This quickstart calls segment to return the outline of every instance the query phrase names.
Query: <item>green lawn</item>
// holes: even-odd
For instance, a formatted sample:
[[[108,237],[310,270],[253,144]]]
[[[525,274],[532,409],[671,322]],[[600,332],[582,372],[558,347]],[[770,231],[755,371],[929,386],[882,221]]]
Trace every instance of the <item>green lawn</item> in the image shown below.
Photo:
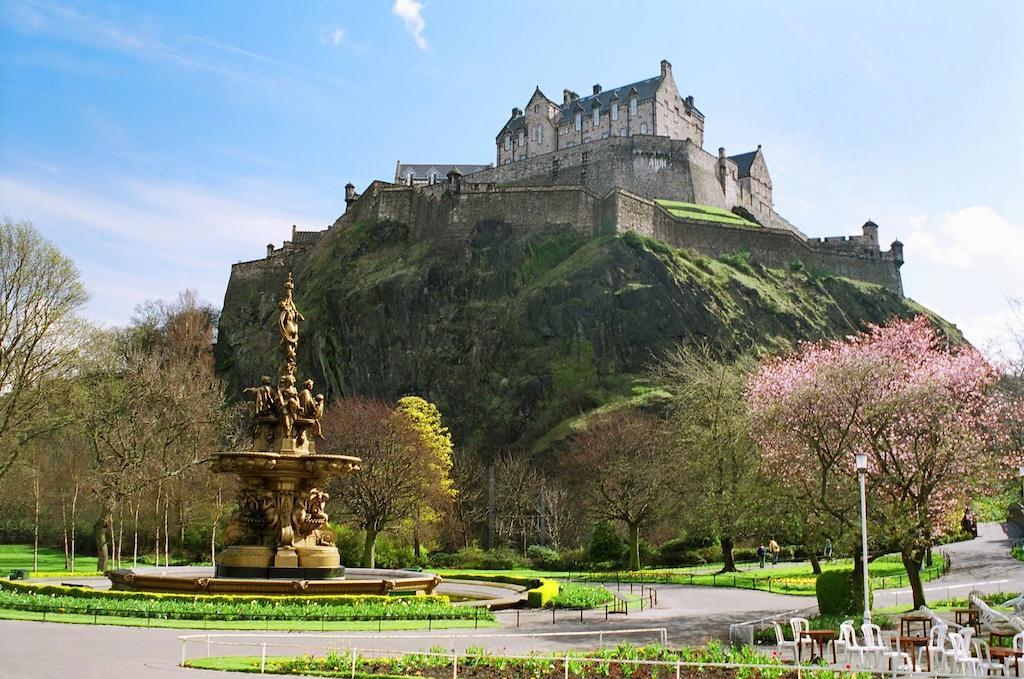
[[[0,576],[7,576],[11,570],[18,569],[32,570],[33,564],[32,545],[11,545],[0,545]],[[66,573],[63,550],[40,547],[39,552],[38,566],[36,570],[41,572]],[[98,560],[94,557],[75,555],[75,573],[95,573]]]
[[[460,576],[486,575],[531,578],[546,578],[616,582],[635,582],[708,586],[734,587],[800,595],[815,595],[815,578],[809,561],[775,565],[767,564],[763,569],[754,564],[741,564],[737,573],[718,574],[722,564],[711,564],[695,567],[645,569],[640,571],[575,572],[563,571],[544,571],[533,569],[517,569],[497,571],[477,570],[440,570],[436,572],[444,577],[456,579]],[[886,555],[868,564],[873,590],[907,586],[906,572],[898,555]],[[940,576],[945,562],[941,554],[935,552],[933,567],[922,573],[922,580],[928,581]],[[823,571],[852,569],[852,559],[837,559],[821,565]]]

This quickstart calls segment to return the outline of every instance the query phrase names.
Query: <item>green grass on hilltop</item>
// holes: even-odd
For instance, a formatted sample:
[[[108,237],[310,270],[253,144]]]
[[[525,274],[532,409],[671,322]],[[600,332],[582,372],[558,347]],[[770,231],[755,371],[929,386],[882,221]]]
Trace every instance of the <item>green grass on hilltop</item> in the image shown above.
[[[682,218],[720,223],[751,228],[761,228],[759,224],[744,218],[728,210],[706,205],[661,199],[656,199],[655,202],[670,212],[673,216]]]

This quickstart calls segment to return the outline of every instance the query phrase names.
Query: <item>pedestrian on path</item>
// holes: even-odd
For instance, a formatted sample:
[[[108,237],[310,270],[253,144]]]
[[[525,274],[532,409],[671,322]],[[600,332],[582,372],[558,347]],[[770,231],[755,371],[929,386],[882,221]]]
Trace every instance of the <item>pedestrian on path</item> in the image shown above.
[[[824,560],[828,561],[832,559],[833,553],[833,546],[830,538],[826,538],[824,546],[823,556]]]
[[[759,561],[760,568],[764,569],[765,565],[766,555],[766,550],[765,546],[762,542],[757,550],[757,554]]]
[[[771,554],[773,566],[777,565],[781,549],[780,546],[774,538],[772,538],[769,543],[768,548]]]

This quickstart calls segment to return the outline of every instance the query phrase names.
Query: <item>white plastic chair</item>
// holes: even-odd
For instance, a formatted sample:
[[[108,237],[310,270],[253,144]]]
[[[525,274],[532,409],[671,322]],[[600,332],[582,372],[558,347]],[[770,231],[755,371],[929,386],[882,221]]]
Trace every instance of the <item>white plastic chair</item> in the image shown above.
[[[979,666],[979,660],[971,655],[971,648],[968,641],[962,633],[953,632],[947,633],[947,637],[950,641],[952,648],[952,653],[950,657],[951,663],[950,669],[952,673],[967,675],[972,675],[977,674]]]
[[[810,648],[810,653],[813,653],[813,641],[808,637],[803,637],[802,632],[810,629],[810,625],[809,620],[799,617],[792,617],[789,621],[793,636],[793,638],[797,645],[796,647],[798,658],[803,658],[803,649],[805,645]]]
[[[933,672],[945,672],[951,649],[947,638],[948,628],[945,624],[936,624],[931,627],[927,645],[918,648],[917,661],[918,668],[923,666],[923,658],[927,653],[928,661],[927,667]]]
[[[995,673],[1003,676],[1007,676],[1007,667],[1001,662],[993,662],[991,656],[989,644],[982,640],[974,639],[973,644],[977,661],[977,669],[982,675],[986,676]]]
[[[858,642],[854,625],[852,621],[848,620],[840,624],[839,637],[835,642],[837,655],[842,654],[844,662],[852,665],[851,658],[856,655],[858,661],[858,669],[867,669],[868,665],[868,655],[872,652]],[[872,663],[875,657],[871,655]]]
[[[783,649],[788,648],[792,649],[794,662],[798,662],[797,640],[789,641],[785,640],[782,627],[779,622],[773,621],[772,623],[775,629],[776,643],[780,650],[780,656]]]
[[[861,627],[865,642],[865,647],[876,657],[876,666],[882,670],[890,669],[898,671],[907,671],[912,667],[910,655],[899,650],[891,650],[885,643],[880,627],[873,623],[863,623]]]

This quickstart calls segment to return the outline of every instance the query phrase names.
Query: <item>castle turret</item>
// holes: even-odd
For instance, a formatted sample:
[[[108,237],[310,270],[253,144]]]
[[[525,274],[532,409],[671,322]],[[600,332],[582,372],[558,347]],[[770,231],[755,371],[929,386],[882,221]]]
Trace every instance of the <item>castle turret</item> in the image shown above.
[[[355,186],[350,182],[345,185],[345,195],[346,213],[351,205],[356,199]]]
[[[461,193],[461,182],[462,174],[457,169],[453,168],[447,173],[448,185],[448,190],[455,194]]]
[[[897,239],[892,242],[890,246],[890,255],[897,264],[897,266],[901,266],[904,262],[903,243]]]
[[[273,254],[274,250],[274,246],[273,243],[269,243],[268,245],[267,243],[267,257],[270,258]]]
[[[879,242],[878,235],[878,225],[869,219],[862,227],[862,231],[864,239],[874,245],[877,246]]]

